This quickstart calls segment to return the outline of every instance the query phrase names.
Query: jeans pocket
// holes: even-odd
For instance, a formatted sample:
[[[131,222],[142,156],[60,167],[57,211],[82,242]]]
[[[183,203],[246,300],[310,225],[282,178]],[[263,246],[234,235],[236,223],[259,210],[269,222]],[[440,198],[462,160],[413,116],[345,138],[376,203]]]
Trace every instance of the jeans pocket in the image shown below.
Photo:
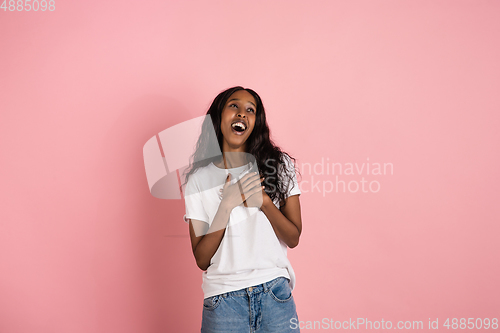
[[[216,308],[217,308],[221,301],[222,297],[221,295],[218,295],[210,297],[204,299],[203,304],[203,308],[207,310],[213,310]]]
[[[276,301],[282,303],[290,301],[292,297],[291,289],[289,285],[288,279],[283,277],[280,277],[277,283],[274,284],[269,290],[269,292],[272,298]]]

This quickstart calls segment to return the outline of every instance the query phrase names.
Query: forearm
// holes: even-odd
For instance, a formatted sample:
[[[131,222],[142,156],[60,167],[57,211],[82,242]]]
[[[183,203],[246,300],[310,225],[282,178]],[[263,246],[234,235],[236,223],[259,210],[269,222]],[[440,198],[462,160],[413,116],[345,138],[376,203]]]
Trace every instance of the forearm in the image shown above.
[[[197,245],[194,253],[198,267],[203,270],[205,270],[209,267],[211,259],[217,250],[224,236],[226,227],[229,220],[230,213],[232,209],[222,201],[209,229]]]
[[[288,247],[293,248],[298,245],[300,234],[298,227],[291,221],[286,217],[283,214],[274,204],[270,199],[269,201],[262,204],[261,209],[264,212],[271,224],[277,237],[285,243]]]

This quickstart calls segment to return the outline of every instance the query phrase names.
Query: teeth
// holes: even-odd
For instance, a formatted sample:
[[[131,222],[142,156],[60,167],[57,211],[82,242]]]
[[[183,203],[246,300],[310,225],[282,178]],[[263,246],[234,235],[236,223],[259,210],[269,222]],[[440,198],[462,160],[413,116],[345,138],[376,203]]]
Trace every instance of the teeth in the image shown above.
[[[243,129],[244,131],[246,128],[244,124],[240,122],[235,122],[237,123],[233,123],[232,126],[233,128],[237,126]]]

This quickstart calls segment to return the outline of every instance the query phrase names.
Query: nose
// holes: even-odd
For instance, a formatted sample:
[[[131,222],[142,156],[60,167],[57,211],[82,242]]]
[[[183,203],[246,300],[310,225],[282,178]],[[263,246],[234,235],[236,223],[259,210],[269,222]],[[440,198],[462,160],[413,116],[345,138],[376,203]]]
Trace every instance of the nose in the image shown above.
[[[246,118],[247,117],[243,114],[245,113],[243,113],[239,111],[238,110],[237,116],[240,117]]]

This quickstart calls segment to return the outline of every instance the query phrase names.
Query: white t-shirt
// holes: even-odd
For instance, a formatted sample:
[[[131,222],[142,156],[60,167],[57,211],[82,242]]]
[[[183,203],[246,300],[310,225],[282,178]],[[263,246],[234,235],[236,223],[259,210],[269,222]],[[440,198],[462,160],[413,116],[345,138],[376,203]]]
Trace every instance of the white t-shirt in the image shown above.
[[[202,287],[205,298],[237,290],[264,283],[281,276],[289,278],[292,291],[295,285],[295,275],[292,267],[287,257],[287,245],[278,239],[267,216],[257,207],[245,207],[242,203],[231,211],[228,224],[223,238],[218,249],[212,258],[211,263],[207,270],[202,273],[203,280]],[[237,168],[227,169],[221,169],[212,163],[199,169],[189,177],[185,190],[185,197],[186,213],[183,218],[186,223],[190,219],[196,219],[211,224],[221,201],[219,194],[229,171],[233,183],[250,171],[256,170],[255,164],[250,163]],[[301,194],[294,171],[293,185],[289,185],[287,196],[297,195]],[[293,169],[293,164],[290,158],[285,155],[286,167],[289,171]],[[279,208],[279,204],[276,200],[274,204]]]

